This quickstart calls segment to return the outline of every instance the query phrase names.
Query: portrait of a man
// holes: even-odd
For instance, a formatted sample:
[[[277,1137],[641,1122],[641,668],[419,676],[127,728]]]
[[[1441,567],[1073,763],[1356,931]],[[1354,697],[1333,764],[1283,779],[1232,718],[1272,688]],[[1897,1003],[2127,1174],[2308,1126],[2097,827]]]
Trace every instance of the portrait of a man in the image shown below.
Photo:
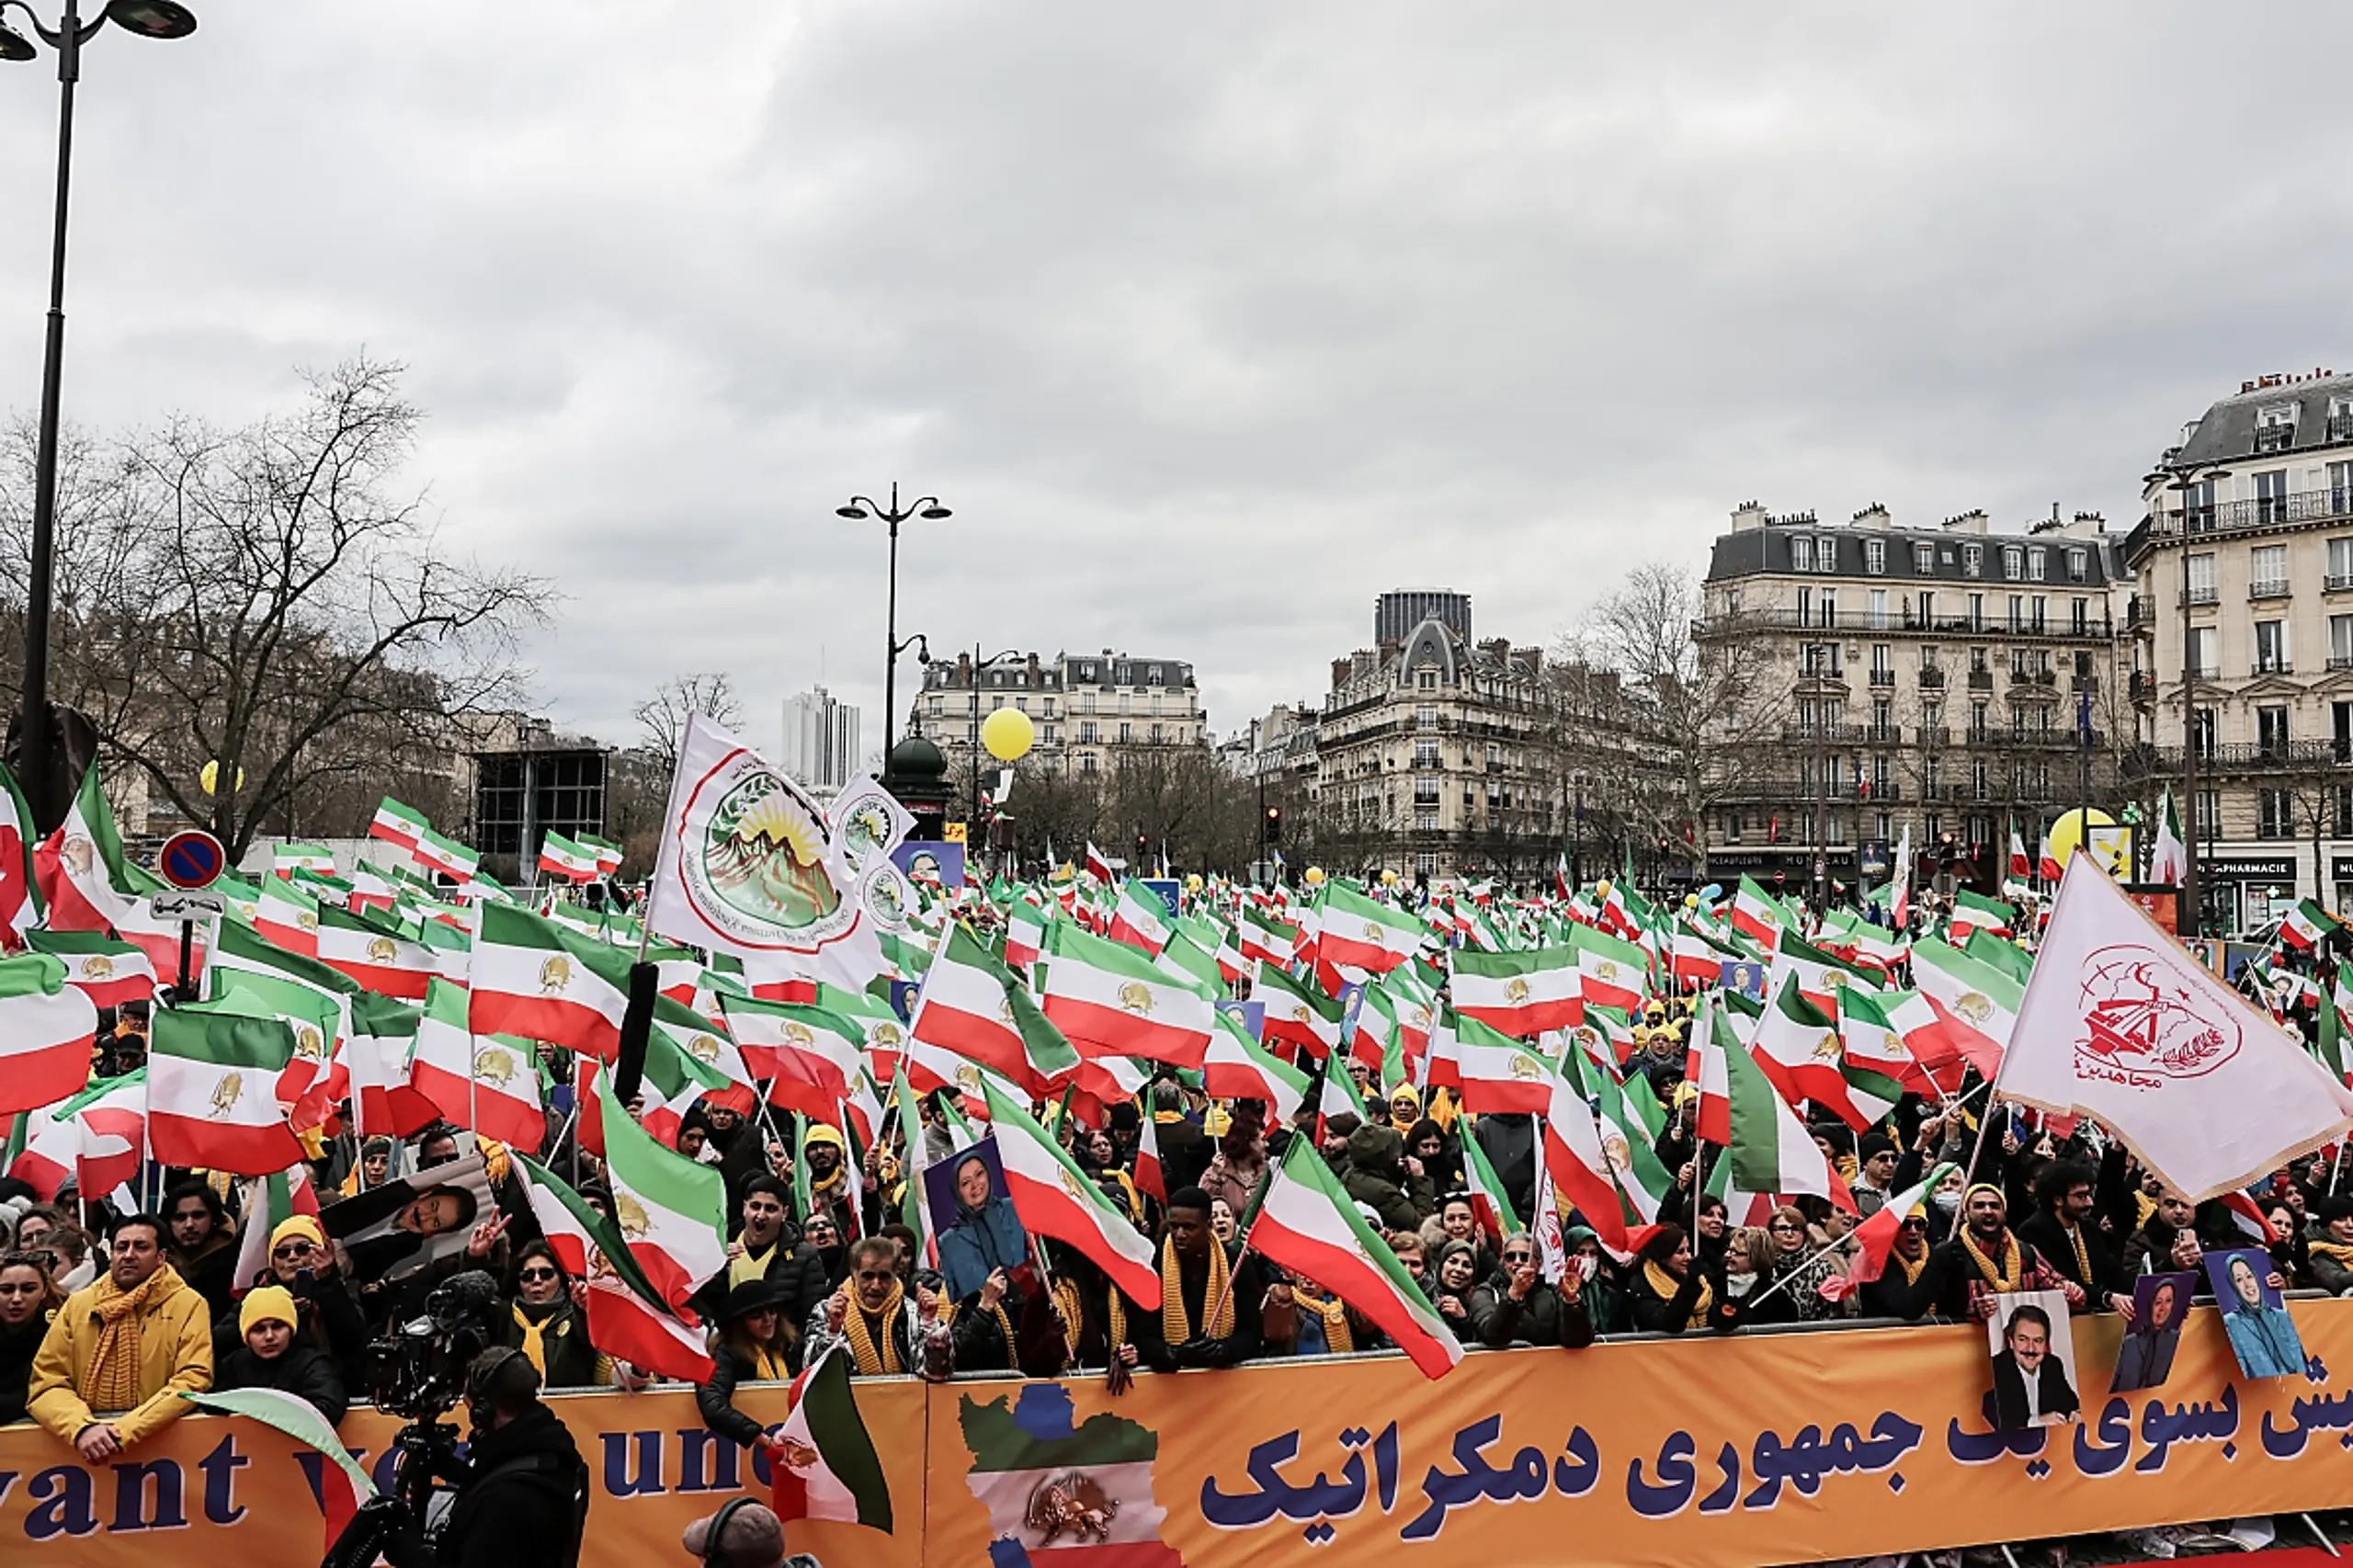
[[[2072,1366],[2073,1351],[2065,1298],[2058,1291],[2006,1293],[1996,1297],[1996,1310],[1987,1324],[1991,1342],[1995,1426],[2001,1431],[2069,1424],[2079,1418],[2079,1404]]]

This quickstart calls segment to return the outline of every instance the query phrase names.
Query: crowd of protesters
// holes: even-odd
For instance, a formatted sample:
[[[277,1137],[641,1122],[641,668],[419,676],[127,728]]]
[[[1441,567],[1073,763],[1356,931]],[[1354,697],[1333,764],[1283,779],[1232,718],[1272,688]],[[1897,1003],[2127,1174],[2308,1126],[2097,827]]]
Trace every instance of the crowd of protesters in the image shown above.
[[[726,1178],[728,1262],[694,1297],[715,1370],[696,1394],[710,1429],[747,1446],[778,1444],[767,1425],[737,1407],[739,1389],[783,1381],[838,1345],[861,1376],[1101,1373],[1118,1384],[1137,1374],[1384,1349],[1381,1330],[1313,1280],[1290,1277],[1248,1248],[1235,1225],[1293,1140],[1312,1137],[1365,1222],[1380,1231],[1463,1346],[1586,1348],[1606,1335],[1711,1333],[1845,1321],[1982,1322],[2001,1291],[2059,1289],[2075,1312],[2130,1312],[2133,1281],[2144,1272],[2197,1269],[2205,1249],[2247,1245],[2247,1233],[2223,1202],[2187,1205],[2088,1122],[2058,1136],[2000,1107],[1984,1127],[1974,1079],[1949,1099],[1908,1098],[1866,1132],[1832,1121],[1813,1134],[1853,1193],[1858,1214],[1804,1197],[1736,1224],[1701,1184],[1692,1086],[1684,1081],[1691,999],[1654,1000],[1640,1019],[1626,1082],[1659,1099],[1658,1161],[1677,1180],[1634,1254],[1614,1256],[1573,1209],[1561,1216],[1561,1262],[1548,1267],[1536,1240],[1541,1138],[1527,1115],[1465,1115],[1449,1091],[1382,1093],[1361,1062],[1349,1063],[1370,1111],[1272,1123],[1262,1101],[1210,1099],[1187,1074],[1164,1069],[1097,1128],[1058,1122],[1068,1154],[1157,1251],[1163,1301],[1154,1311],[1120,1290],[1086,1256],[1054,1240],[994,1260],[957,1294],[904,1219],[909,1181],[958,1147],[961,1122],[935,1094],[917,1102],[922,1120],[855,1154],[835,1131],[718,1096],[687,1110],[676,1146]],[[240,1183],[204,1172],[147,1172],[153,1211],[131,1212],[70,1186],[49,1203],[0,1176],[0,1422],[30,1417],[93,1463],[135,1447],[186,1408],[181,1391],[267,1387],[300,1395],[333,1423],[365,1392],[365,1346],[424,1287],[459,1267],[487,1269],[505,1291],[500,1331],[550,1388],[645,1388],[657,1381],[594,1345],[582,1281],[541,1235],[501,1147],[438,1124],[408,1140],[328,1138],[310,1174],[328,1209],[479,1151],[498,1211],[477,1216],[465,1244],[395,1290],[307,1214],[279,1221],[258,1253],[243,1245]],[[2272,1225],[2274,1279],[2284,1288],[2353,1294],[2353,1183],[2319,1159],[2279,1170],[2256,1193]],[[1901,1225],[1886,1270],[1858,1290],[1843,1290],[1855,1226],[1942,1161],[1958,1166]],[[564,1136],[534,1152],[571,1176],[592,1209],[613,1208],[598,1162]],[[1472,1141],[1514,1213],[1491,1227],[1464,1178]],[[108,1068],[135,1062],[136,1029],[108,1038]],[[1139,1179],[1148,1122],[1158,1182]],[[267,1260],[239,1278],[239,1257]]]

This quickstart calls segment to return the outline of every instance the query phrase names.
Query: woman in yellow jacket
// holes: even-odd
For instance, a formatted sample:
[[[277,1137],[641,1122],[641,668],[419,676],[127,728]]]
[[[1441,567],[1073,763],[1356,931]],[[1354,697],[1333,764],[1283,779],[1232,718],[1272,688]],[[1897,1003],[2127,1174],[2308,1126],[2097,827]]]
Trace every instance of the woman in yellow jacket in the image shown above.
[[[103,1461],[152,1436],[188,1408],[180,1392],[208,1391],[212,1378],[211,1330],[204,1299],[164,1261],[160,1223],[144,1216],[124,1221],[115,1230],[109,1270],[93,1284],[74,1292],[58,1312],[34,1359],[28,1392],[28,1412],[39,1423],[93,1463]]]

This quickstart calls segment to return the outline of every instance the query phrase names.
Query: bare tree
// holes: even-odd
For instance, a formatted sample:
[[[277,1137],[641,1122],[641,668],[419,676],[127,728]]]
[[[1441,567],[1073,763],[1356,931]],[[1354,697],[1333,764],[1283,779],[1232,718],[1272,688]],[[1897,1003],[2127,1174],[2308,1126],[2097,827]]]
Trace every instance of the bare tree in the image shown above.
[[[1739,613],[1707,618],[1702,584],[1687,567],[1654,562],[1635,568],[1620,586],[1601,599],[1570,640],[1574,661],[1592,671],[1615,672],[1631,699],[1640,701],[1657,761],[1646,787],[1629,788],[1613,802],[1649,838],[1663,839],[1694,858],[1711,812],[1721,802],[1745,797],[1768,777],[1779,753],[1767,737],[1780,722],[1790,700],[1787,683],[1773,680],[1773,642]]]
[[[424,494],[399,487],[422,414],[400,395],[401,366],[361,358],[308,378],[309,393],[298,409],[225,432],[185,416],[152,433],[71,446],[71,536],[60,564],[53,692],[91,719],[105,750],[143,772],[152,791],[242,855],[267,818],[283,814],[299,794],[330,791],[359,775],[385,776],[389,760],[448,756],[463,717],[517,706],[524,676],[513,661],[519,630],[544,618],[551,592],[526,574],[483,568],[444,552],[426,518]],[[11,534],[10,572],[19,570],[29,519],[14,486],[0,492],[0,530]],[[207,763],[216,764],[217,792],[206,795],[199,781]]]
[[[681,674],[665,682],[633,710],[641,731],[641,745],[659,762],[664,778],[675,773],[677,755],[688,720],[699,713],[733,731],[742,728],[744,710],[733,689],[731,677],[723,672]]]

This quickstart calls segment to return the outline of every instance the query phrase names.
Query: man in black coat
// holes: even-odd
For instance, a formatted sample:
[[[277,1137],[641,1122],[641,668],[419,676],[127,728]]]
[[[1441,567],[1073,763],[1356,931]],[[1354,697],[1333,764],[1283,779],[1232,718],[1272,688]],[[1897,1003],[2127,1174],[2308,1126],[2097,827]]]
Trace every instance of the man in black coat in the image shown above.
[[[540,1378],[528,1358],[516,1349],[499,1347],[482,1353],[468,1372],[467,1405],[471,1425],[470,1481],[459,1490],[438,1552],[439,1568],[567,1568],[577,1562],[588,1502],[590,1475],[570,1432],[539,1398]]]
[[[2120,1256],[2121,1233],[2104,1222],[2096,1188],[2111,1181],[2127,1207],[2131,1205],[2122,1183],[2122,1148],[2113,1144],[2113,1175],[2072,1159],[2054,1160],[2041,1168],[2033,1184],[2038,1210],[2018,1226],[2018,1233],[2053,1269],[2083,1290],[2085,1311],[2119,1310],[2130,1316],[2131,1280],[2122,1270]]]
[[[1498,1113],[1479,1117],[1474,1134],[1504,1189],[1506,1197],[1523,1223],[1530,1220],[1533,1214],[1537,1157],[1537,1140],[1533,1117],[1524,1113]]]

